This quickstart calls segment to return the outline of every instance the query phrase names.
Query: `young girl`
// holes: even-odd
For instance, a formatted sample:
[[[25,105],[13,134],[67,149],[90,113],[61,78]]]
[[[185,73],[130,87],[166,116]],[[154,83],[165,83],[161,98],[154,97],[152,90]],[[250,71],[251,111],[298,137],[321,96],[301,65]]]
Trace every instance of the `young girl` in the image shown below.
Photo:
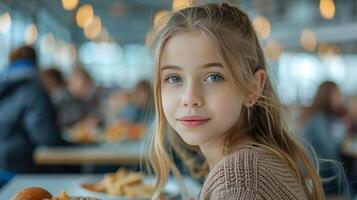
[[[150,162],[157,176],[156,188],[153,199],[158,199],[171,172],[180,180],[180,174],[171,157],[170,148],[174,148],[189,166],[195,163],[186,154],[188,148],[198,147],[205,157],[209,168],[199,199],[310,199],[318,200],[325,199],[320,180],[316,171],[304,150],[288,131],[282,115],[282,107],[267,76],[265,58],[248,16],[236,7],[224,3],[222,4],[212,4],[196,5],[178,11],[172,15],[166,25],[157,32],[153,45],[155,66],[154,86],[156,114],[156,124],[150,147]]]

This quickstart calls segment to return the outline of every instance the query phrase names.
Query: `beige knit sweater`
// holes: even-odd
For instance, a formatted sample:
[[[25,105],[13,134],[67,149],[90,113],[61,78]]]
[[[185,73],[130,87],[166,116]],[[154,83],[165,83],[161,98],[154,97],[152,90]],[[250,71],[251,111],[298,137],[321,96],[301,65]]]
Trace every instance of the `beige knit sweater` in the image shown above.
[[[217,200],[215,199],[224,200],[258,200],[262,199],[287,200],[307,200],[308,198],[303,188],[286,164],[276,156],[264,149],[255,147],[245,147],[240,149],[221,160],[209,173],[204,183],[199,200]]]

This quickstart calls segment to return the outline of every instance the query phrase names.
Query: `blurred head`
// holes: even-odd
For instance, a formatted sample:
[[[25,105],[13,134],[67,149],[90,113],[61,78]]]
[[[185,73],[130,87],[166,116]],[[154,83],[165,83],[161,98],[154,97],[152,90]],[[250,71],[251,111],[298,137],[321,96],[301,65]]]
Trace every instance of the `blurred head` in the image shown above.
[[[65,86],[65,83],[61,73],[59,70],[52,68],[50,69],[42,70],[40,74],[41,79],[44,86],[46,90],[50,93],[54,92],[61,88]]]
[[[326,81],[321,84],[318,89],[315,96],[312,106],[313,111],[316,112],[323,112],[328,114],[332,114],[338,112],[338,111],[341,107],[342,103],[342,97],[339,89],[336,83],[335,83],[331,81]]]
[[[152,91],[150,82],[149,82],[145,80],[141,80],[136,86],[134,91],[131,96],[132,101],[137,105],[141,106],[145,106],[149,104],[152,97]]]
[[[23,46],[17,49],[16,49],[10,53],[9,58],[10,62],[13,63],[20,60],[24,60],[32,62],[36,67],[37,65],[37,56],[36,52],[34,48],[30,46]]]
[[[69,76],[67,80],[68,88],[71,94],[76,97],[80,98],[84,98],[92,92],[94,85],[93,87],[93,82],[91,77],[90,75],[84,68],[80,67],[76,66],[78,67],[75,67],[71,74]]]
[[[154,90],[156,113],[156,129],[152,139],[150,160],[153,167],[158,176],[158,181],[156,187],[158,196],[168,175],[169,169],[175,174],[179,174],[167,153],[167,145],[171,145],[178,152],[181,157],[185,157],[185,148],[179,147],[191,147],[223,137],[222,152],[227,154],[235,149],[240,143],[241,138],[248,134],[259,145],[271,150],[280,157],[285,159],[312,198],[317,199],[322,198],[321,184],[318,177],[305,153],[292,137],[286,127],[282,114],[282,107],[274,92],[266,72],[266,64],[263,52],[248,16],[236,7],[224,3],[222,4],[209,4],[197,5],[177,11],[170,18],[157,32],[152,46],[153,50],[155,67]],[[199,126],[193,129],[182,126],[179,121],[180,117],[197,115],[208,122],[203,126]],[[308,192],[305,174],[297,168],[297,158],[302,159],[307,170],[309,178],[313,181],[314,190]],[[186,157],[183,161],[192,169],[192,159]]]

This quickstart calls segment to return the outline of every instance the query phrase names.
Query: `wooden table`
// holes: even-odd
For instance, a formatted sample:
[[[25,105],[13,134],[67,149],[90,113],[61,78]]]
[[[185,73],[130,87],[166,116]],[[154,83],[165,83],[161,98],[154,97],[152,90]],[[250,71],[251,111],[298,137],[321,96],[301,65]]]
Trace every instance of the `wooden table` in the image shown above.
[[[37,164],[45,164],[54,165],[58,164],[63,165],[89,164],[102,165],[108,165],[131,164],[138,164],[146,155],[142,141],[124,141],[124,142],[109,144],[109,143],[94,145],[63,147],[39,147],[35,149],[34,155],[34,159]]]
[[[64,174],[50,174],[46,175],[32,174],[27,175],[18,175],[14,177],[11,181],[0,190],[0,200],[10,200],[16,192],[18,192],[25,188],[30,187],[41,187],[49,191],[53,195],[58,195],[61,191],[65,191],[71,196],[85,196],[96,197],[102,199],[122,199],[111,197],[113,198],[107,197],[102,198],[103,195],[86,191],[81,188],[80,184],[85,182],[89,180],[100,180],[104,175],[88,175],[70,174],[72,175]],[[193,199],[197,199],[201,186],[198,182],[188,177],[184,177],[184,182],[186,186],[189,190],[190,195]],[[178,191],[178,186],[172,176],[168,181],[166,188],[170,188],[170,191]]]

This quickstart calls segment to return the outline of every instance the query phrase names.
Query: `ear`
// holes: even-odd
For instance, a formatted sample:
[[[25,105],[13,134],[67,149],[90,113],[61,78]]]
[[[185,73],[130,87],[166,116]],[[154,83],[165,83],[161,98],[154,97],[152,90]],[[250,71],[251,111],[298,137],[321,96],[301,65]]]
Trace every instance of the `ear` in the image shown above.
[[[257,101],[259,99],[263,92],[266,80],[266,75],[267,77],[266,71],[262,69],[260,69],[256,71],[254,75],[254,84],[255,86],[253,90],[250,94],[248,94],[244,101],[244,105],[247,107],[252,107]]]

